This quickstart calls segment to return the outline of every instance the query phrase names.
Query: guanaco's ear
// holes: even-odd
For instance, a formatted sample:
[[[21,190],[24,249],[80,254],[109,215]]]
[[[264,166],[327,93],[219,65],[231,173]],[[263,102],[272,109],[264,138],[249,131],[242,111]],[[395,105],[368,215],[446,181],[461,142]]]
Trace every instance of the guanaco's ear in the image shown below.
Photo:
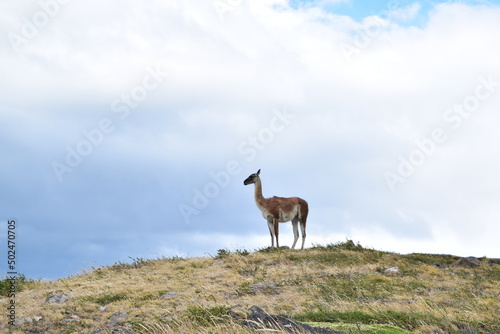
[[[259,169],[256,174],[258,177],[260,175],[260,171],[262,170]]]

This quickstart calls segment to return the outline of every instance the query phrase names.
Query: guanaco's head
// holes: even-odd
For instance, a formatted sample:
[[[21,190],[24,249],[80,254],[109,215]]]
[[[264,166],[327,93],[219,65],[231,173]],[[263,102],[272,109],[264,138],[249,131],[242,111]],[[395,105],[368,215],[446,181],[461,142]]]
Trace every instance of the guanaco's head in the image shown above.
[[[259,179],[260,169],[256,172],[257,173],[252,174],[246,179],[244,181],[244,185],[247,185],[255,183]]]

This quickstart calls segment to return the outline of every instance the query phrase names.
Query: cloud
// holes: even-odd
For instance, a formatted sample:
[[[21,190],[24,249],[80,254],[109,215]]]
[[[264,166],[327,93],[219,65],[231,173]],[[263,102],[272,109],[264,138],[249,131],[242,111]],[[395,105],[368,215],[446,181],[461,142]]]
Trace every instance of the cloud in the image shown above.
[[[497,141],[500,70],[496,56],[500,52],[496,37],[500,13],[498,5],[437,4],[427,12],[415,2],[398,8],[383,7],[359,21],[316,3],[295,7],[284,1],[243,2],[220,13],[213,2],[177,1],[82,3],[53,0],[53,16],[38,3],[1,4],[2,27],[7,37],[16,34],[25,39],[17,46],[7,39],[0,55],[2,63],[0,120],[1,188],[5,198],[0,207],[24,227],[26,273],[32,276],[55,277],[80,270],[86,264],[104,265],[132,257],[185,254],[200,255],[231,246],[252,249],[269,244],[268,229],[253,201],[253,189],[242,184],[245,177],[261,168],[265,196],[301,196],[309,202],[311,210],[306,244],[340,241],[349,238],[370,246],[402,252],[421,251],[499,256],[493,236],[498,234],[498,160],[491,148]],[[53,168],[54,161],[72,169],[59,178]],[[389,171],[398,177],[392,192],[385,176]],[[284,243],[291,239],[291,226],[281,225]],[[179,210],[181,203],[193,210],[187,222]],[[428,144],[438,128],[447,139]],[[279,123],[278,111],[294,116]],[[58,269],[45,265],[57,257]],[[37,255],[36,250],[51,246],[51,250]],[[26,37],[30,23],[36,27]],[[161,80],[153,81],[155,70]]]

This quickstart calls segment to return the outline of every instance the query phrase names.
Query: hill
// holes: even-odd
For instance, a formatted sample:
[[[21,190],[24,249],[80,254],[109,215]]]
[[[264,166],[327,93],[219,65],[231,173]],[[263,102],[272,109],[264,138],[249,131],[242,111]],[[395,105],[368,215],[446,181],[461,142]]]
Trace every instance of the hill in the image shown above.
[[[465,258],[449,255],[415,254],[404,255],[368,249],[349,241],[333,245],[317,246],[305,250],[275,249],[262,249],[251,253],[245,250],[219,250],[216,255],[204,258],[165,258],[152,260],[132,259],[131,263],[120,262],[108,267],[94,268],[89,272],[51,282],[20,279],[15,303],[17,327],[9,327],[2,323],[3,329],[11,329],[13,333],[191,333],[256,333],[263,320],[252,318],[259,308],[266,312],[270,322],[289,321],[286,325],[278,325],[282,332],[291,332],[296,323],[332,328],[329,332],[358,333],[500,333],[500,261],[486,258]],[[10,298],[4,297],[0,301],[3,310],[7,310]],[[2,293],[6,295],[7,280],[3,280]],[[307,325],[300,325],[300,330],[306,332]],[[280,314],[288,317],[269,316]],[[265,327],[273,327],[269,322]]]

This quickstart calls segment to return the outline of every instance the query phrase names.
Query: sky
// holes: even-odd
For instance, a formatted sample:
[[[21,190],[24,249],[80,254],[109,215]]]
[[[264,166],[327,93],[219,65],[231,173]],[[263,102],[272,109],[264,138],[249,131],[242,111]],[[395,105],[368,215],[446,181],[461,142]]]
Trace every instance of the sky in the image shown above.
[[[260,169],[264,196],[301,197],[309,203],[306,247],[352,240],[370,248],[401,253],[433,253],[500,258],[500,191],[499,116],[500,102],[500,1],[212,0],[89,1],[51,0],[35,1],[0,2],[0,192],[0,274],[8,273],[8,237],[15,242],[15,270],[33,279],[57,279],[119,262],[177,256],[214,256],[219,249],[257,249],[271,245],[267,224],[254,202],[254,186],[243,186],[243,179]],[[291,224],[280,224],[280,245],[291,246],[293,239]]]

